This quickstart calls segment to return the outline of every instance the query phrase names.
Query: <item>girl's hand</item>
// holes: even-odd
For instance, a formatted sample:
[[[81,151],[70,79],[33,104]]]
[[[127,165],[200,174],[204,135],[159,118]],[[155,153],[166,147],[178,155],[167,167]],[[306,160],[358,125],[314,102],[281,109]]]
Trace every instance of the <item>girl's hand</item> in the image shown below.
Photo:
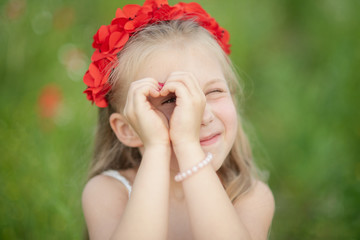
[[[146,78],[132,82],[129,89],[127,99],[124,110],[124,115],[131,126],[136,132],[142,141],[144,147],[158,145],[163,145],[170,146],[169,128],[167,118],[151,104],[148,99],[151,97],[156,98],[160,96],[158,82],[152,78]]]
[[[160,92],[161,96],[166,96],[170,94],[175,94],[176,98],[175,108],[172,113],[169,124],[170,126],[170,137],[174,150],[176,151],[177,146],[186,144],[198,144],[200,147],[199,139],[200,127],[206,103],[206,99],[198,81],[193,74],[186,72],[174,72],[171,73]]]

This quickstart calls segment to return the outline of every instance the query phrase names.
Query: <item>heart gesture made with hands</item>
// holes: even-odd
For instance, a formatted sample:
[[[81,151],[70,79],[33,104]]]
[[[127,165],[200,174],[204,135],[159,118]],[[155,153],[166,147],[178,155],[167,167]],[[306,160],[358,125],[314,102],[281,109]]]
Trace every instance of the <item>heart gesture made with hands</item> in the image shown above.
[[[169,145],[170,143],[174,146],[184,143],[199,143],[199,135],[201,123],[206,102],[205,96],[200,86],[198,81],[192,73],[186,72],[172,72],[163,84],[152,78],[145,78],[132,82],[129,89],[127,99],[124,110],[124,116],[143,142],[144,147],[156,145]]]

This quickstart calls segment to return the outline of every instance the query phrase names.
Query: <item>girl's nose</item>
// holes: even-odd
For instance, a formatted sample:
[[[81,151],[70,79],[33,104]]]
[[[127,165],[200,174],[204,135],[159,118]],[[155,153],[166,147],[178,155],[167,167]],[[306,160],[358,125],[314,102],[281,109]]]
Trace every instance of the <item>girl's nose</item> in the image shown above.
[[[204,111],[204,112],[201,124],[202,126],[206,126],[211,123],[214,119],[214,114],[212,112],[211,106],[208,104],[206,104]]]

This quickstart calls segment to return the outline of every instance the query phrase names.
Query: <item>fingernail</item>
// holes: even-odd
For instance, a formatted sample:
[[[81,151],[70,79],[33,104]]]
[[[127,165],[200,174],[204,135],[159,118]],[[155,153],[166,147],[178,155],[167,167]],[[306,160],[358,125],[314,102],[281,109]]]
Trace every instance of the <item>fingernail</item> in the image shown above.
[[[159,87],[159,91],[163,88],[164,84],[165,83],[162,83],[158,82]]]

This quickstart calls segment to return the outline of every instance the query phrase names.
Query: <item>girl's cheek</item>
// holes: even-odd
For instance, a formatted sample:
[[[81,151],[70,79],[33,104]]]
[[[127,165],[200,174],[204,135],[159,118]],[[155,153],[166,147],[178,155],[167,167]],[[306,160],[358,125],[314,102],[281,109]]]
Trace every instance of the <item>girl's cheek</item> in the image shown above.
[[[212,107],[213,111],[216,111],[216,115],[220,118],[221,118],[222,122],[227,125],[226,127],[233,129],[237,129],[237,114],[235,106],[233,102],[230,98],[225,98],[214,102]]]

